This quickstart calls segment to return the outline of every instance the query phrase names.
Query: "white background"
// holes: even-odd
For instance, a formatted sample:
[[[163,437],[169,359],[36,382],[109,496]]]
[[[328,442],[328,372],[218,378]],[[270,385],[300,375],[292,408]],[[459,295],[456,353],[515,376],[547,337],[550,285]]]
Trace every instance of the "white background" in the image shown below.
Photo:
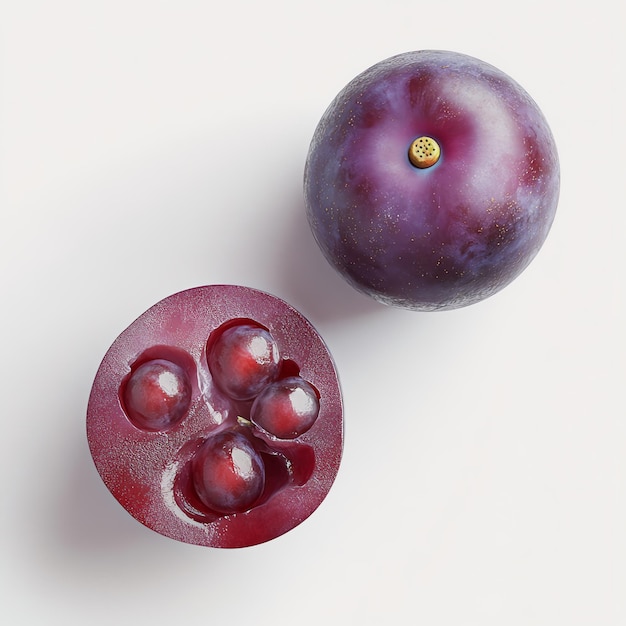
[[[1,4],[0,105],[0,380],[2,385],[0,611],[8,624],[168,624],[345,625],[416,624],[431,626],[626,625],[626,467],[624,242],[625,223],[624,8],[612,0],[578,3],[554,0],[524,2],[359,0],[209,2],[24,0]],[[114,338],[146,308],[176,291],[212,282],[257,286],[287,300],[314,323],[332,350],[342,380],[346,414],[345,453],[337,481],[319,510],[298,528],[267,544],[243,550],[206,549],[176,542],[144,528],[120,507],[101,482],[89,456],[84,429],[86,402],[98,364]],[[332,271],[316,248],[305,221],[301,189],[304,160],[317,121],[338,90],[359,72],[394,53],[427,48],[451,49],[485,59],[517,79],[539,103],[552,127],[561,155],[562,189],[558,214],[547,243],[528,270],[507,289],[483,303],[455,312],[421,314],[384,307],[355,292]]]

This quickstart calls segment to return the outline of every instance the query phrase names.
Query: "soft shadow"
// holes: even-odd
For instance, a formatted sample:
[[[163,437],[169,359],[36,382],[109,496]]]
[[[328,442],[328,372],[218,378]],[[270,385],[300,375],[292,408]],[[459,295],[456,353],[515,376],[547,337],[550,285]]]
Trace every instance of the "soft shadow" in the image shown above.
[[[161,583],[165,572],[175,578],[199,566],[204,570],[208,565],[207,577],[217,575],[225,559],[220,552],[174,541],[147,528],[133,518],[115,499],[101,480],[90,455],[84,427],[84,416],[80,407],[72,413],[77,417],[66,420],[66,427],[58,435],[61,445],[56,450],[58,469],[46,479],[46,487],[42,490],[40,504],[45,523],[33,523],[33,556],[38,566],[33,574],[49,587],[65,588],[69,585],[80,594],[118,593],[131,589],[141,594]],[[71,401],[72,409],[77,409],[79,403]],[[60,406],[57,413],[68,415]]]
[[[56,493],[50,494],[49,510],[56,546],[49,552],[52,558],[62,558],[66,564],[74,564],[78,572],[97,563],[99,568],[120,567],[120,562],[150,559],[153,554],[169,547],[170,542],[134,519],[116,500],[108,490],[100,478],[91,457],[82,425],[75,419],[71,445],[68,441],[63,467],[65,474],[57,484]]]
[[[59,544],[65,554],[81,560],[110,556],[112,552],[142,549],[142,545],[149,550],[155,538],[151,536],[150,532],[125,511],[108,490],[100,478],[90,455],[86,438],[75,437],[66,459],[65,467],[67,474],[64,481],[60,483],[53,510]]]
[[[325,259],[314,238],[307,221],[302,194],[293,193],[284,203],[285,220],[282,235],[281,255],[276,259],[275,275],[287,300],[313,320],[325,324],[345,321],[359,316],[370,315],[384,315],[388,308],[356,290],[343,279]]]

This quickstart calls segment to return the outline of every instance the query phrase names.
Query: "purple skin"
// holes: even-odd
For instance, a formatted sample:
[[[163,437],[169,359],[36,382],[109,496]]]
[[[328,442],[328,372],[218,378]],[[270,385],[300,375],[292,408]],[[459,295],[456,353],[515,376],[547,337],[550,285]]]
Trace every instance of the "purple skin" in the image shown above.
[[[341,91],[324,114],[313,136],[306,164],[304,186],[308,220],[323,254],[345,279],[357,289],[386,304],[421,311],[453,309],[479,302],[504,288],[526,268],[544,243],[554,218],[559,194],[559,166],[555,143],[544,116],[529,95],[512,79],[489,64],[468,56],[448,51],[415,51],[392,57],[361,73]],[[420,136],[433,137],[441,148],[441,158],[434,166],[419,170],[408,158],[409,146]]]

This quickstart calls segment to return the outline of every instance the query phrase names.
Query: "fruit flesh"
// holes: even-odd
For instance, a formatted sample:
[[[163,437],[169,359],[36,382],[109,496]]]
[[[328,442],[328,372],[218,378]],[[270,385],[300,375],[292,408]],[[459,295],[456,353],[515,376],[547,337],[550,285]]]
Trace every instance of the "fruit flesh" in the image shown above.
[[[250,288],[228,285],[214,285],[184,291],[164,299],[145,312],[116,339],[102,361],[92,386],[87,413],[87,437],[94,462],[105,484],[127,511],[147,527],[174,539],[198,545],[229,548],[249,546],[268,541],[292,529],[311,515],[328,493],[337,474],[343,447],[343,407],[336,370],[328,349],[311,324],[293,308],[276,297]],[[242,400],[229,396],[215,383],[208,366],[208,354],[225,329],[250,323],[270,333],[281,355],[278,379],[299,375],[313,384],[320,394],[320,414],[311,429],[292,440],[283,440],[270,435],[249,421],[252,399]],[[124,400],[129,380],[144,364],[158,361],[177,364],[189,383],[190,396],[186,411],[175,423],[146,429],[131,418],[129,407]]]
[[[402,54],[377,64],[351,81],[329,106],[316,129],[307,158],[304,187],[308,217],[314,236],[326,258],[353,286],[383,303],[418,310],[451,309],[470,305],[496,293],[518,276],[539,251],[554,219],[559,191],[559,167],[555,143],[545,118],[529,95],[509,77],[489,64],[465,55],[443,51],[423,51]],[[438,162],[422,170],[411,163],[408,153],[415,139],[424,136],[432,138],[442,150]]]

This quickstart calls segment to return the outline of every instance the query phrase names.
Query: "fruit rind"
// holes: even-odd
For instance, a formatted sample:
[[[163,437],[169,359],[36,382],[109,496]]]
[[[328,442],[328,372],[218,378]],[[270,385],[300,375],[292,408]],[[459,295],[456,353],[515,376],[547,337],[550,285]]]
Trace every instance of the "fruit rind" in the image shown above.
[[[539,252],[554,220],[559,193],[559,165],[555,142],[546,120],[536,103],[518,83],[490,64],[456,52],[426,50],[400,54],[374,65],[349,82],[329,105],[313,135],[305,167],[304,190],[307,217],[317,244],[328,261],[352,286],[383,303],[419,311],[446,310],[471,305],[497,293],[519,275]],[[434,167],[417,169],[406,156],[412,141],[419,136],[435,137],[441,147],[442,157]]]

